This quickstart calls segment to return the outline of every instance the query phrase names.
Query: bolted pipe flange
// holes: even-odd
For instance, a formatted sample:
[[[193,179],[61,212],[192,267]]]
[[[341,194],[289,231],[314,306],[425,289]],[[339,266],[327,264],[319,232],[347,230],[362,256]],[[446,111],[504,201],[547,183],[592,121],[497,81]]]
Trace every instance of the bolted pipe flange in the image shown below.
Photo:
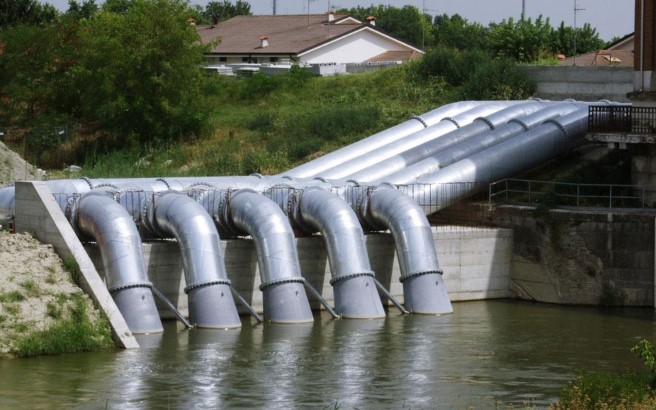
[[[264,283],[259,286],[259,289],[262,291],[266,288],[276,285],[290,283],[300,283],[304,284],[305,280],[301,277],[297,278],[290,278],[274,280]]]
[[[127,289],[138,288],[147,288],[151,289],[152,287],[152,283],[148,282],[144,282],[140,283],[126,284],[121,284],[107,289],[111,293],[112,293]]]
[[[187,286],[184,288],[184,292],[187,294],[191,291],[195,289],[208,286],[219,285],[225,285],[229,286],[231,285],[231,281],[226,279],[224,280],[216,280],[207,282],[197,283],[192,284]]]
[[[375,276],[373,272],[362,272],[360,273],[354,273],[340,276],[333,278],[329,282],[331,286],[333,286],[339,282],[342,281],[358,277],[369,276],[369,277],[373,277]]]
[[[418,272],[410,273],[402,275],[399,280],[402,283],[407,280],[416,277],[431,274],[436,274],[443,275],[443,270],[439,269],[440,270],[434,270]]]

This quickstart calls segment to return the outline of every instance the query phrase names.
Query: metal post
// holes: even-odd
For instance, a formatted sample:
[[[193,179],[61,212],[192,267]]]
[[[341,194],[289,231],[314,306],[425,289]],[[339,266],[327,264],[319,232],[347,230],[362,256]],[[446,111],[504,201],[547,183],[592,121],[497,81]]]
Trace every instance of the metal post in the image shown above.
[[[327,302],[314,287],[311,286],[308,281],[304,278],[303,277],[303,282],[308,290],[313,294],[333,317],[334,318],[340,318],[340,315],[339,315],[331,308]]]
[[[409,314],[410,312],[406,310],[394,296],[376,279],[374,277],[374,281],[378,289],[385,294],[400,311],[404,314]]]
[[[242,304],[250,313],[253,317],[254,316],[259,323],[263,323],[263,320],[257,313],[248,303],[248,302],[235,290],[231,283],[230,288],[232,292],[232,293]]]
[[[168,300],[168,298],[154,286],[152,286],[152,292],[164,303],[187,328],[191,328],[193,327],[190,323],[175,306],[172,302]]]

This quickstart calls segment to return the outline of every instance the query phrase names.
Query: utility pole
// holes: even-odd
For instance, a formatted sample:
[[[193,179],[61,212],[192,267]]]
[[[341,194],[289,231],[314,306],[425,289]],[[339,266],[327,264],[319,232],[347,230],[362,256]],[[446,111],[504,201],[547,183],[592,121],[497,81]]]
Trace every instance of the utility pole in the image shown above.
[[[524,20],[525,18],[525,0],[522,0],[522,7],[521,16],[521,20]]]
[[[580,11],[584,11],[585,9],[577,7],[577,0],[574,0],[574,10],[573,8],[574,16],[574,37],[573,41],[574,45],[574,58],[573,62],[576,66],[576,62],[575,57],[577,53],[576,41],[578,36],[577,29],[577,13]]]
[[[273,15],[276,15],[277,11],[277,0],[272,0],[273,8]]]

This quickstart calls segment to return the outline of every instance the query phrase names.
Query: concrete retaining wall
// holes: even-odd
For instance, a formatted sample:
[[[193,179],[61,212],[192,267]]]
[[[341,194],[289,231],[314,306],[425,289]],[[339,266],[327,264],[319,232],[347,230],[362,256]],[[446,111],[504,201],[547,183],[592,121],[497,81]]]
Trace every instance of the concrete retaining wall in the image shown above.
[[[655,212],[647,210],[605,212],[592,210],[552,210],[546,215],[538,217],[534,216],[535,207],[499,206],[489,213],[466,211],[464,205],[455,210],[444,210],[443,218],[456,221],[463,217],[480,216],[480,221],[513,230],[514,236],[513,253],[510,270],[511,288],[519,297],[544,302],[564,304],[601,304],[639,306],[654,306],[655,266],[654,256]]]
[[[434,228],[433,235],[448,292],[452,301],[458,301],[510,297],[515,296],[510,290],[510,264],[512,252],[512,231],[505,229],[486,229],[455,227]],[[187,298],[183,291],[186,284],[177,243],[173,241],[144,243],[143,247],[150,279],[183,313],[187,313]],[[228,276],[239,293],[258,311],[262,312],[262,294],[259,288],[261,282],[257,261],[257,256],[253,242],[247,239],[222,240],[222,247]],[[308,281],[330,304],[334,305],[332,289],[329,283],[331,276],[324,242],[320,236],[297,238],[297,246],[302,274]],[[372,268],[377,278],[394,296],[403,302],[403,288],[399,281],[400,271],[395,251],[393,238],[388,233],[366,235],[366,242]],[[95,246],[87,244],[87,249],[99,270],[103,270],[100,256]],[[161,315],[169,319],[173,316],[163,306],[159,306]],[[313,309],[320,309],[319,302],[310,298]],[[240,307],[240,313],[247,312]]]
[[[51,244],[60,257],[65,260],[70,257],[74,257],[80,269],[81,274],[79,286],[91,297],[95,304],[106,316],[110,324],[115,339],[125,348],[138,348],[138,343],[130,331],[128,326],[85,250],[46,184],[42,182],[16,182],[15,227],[17,232],[30,234],[43,243]]]
[[[529,78],[536,83],[537,88],[535,97],[552,100],[576,99],[582,101],[596,101],[604,99],[616,102],[630,102],[626,94],[633,91],[633,67],[614,67],[566,66],[524,66]]]

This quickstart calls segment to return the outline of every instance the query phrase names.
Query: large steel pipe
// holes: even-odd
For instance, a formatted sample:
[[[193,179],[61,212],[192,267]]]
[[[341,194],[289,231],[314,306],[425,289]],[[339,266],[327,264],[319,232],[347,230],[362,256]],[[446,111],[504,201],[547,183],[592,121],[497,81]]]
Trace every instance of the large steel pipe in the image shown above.
[[[163,328],[160,320],[151,289],[152,285],[147,276],[141,246],[141,240],[133,219],[123,207],[102,191],[92,191],[80,197],[74,225],[84,235],[88,235],[98,243],[103,264],[107,287],[130,329],[134,333],[147,333],[162,332]]]
[[[301,275],[295,240],[289,221],[278,205],[268,198],[249,189],[242,189],[235,192],[207,191],[200,202],[211,212],[219,226],[228,226],[241,232],[252,236],[255,244],[262,283],[260,287],[263,293],[264,316],[267,321],[285,323],[312,322],[313,317],[304,287],[305,282]]]
[[[185,194],[177,191],[167,191],[153,197],[152,204],[146,216],[146,224],[155,235],[162,236],[175,236],[180,247],[187,286],[184,291],[188,294],[189,320],[195,326],[207,328],[229,328],[242,326],[231,291],[222,255],[219,235],[212,219],[203,206]]]
[[[321,232],[326,244],[332,276],[330,283],[333,287],[336,312],[345,318],[381,318],[386,316],[376,286],[374,278],[374,273],[371,269],[364,238],[364,233],[356,214],[346,201],[338,196],[320,189],[307,189],[302,191],[298,200],[298,213],[301,220],[301,226],[309,226]]]
[[[413,199],[399,191],[386,186],[381,186],[370,193],[363,209],[364,217],[372,226],[389,229],[393,235],[401,273],[400,281],[403,283],[405,308],[411,312],[425,314],[442,314],[454,312],[453,310],[442,275],[443,272],[439,265],[431,228],[424,212]]]
[[[471,122],[438,138],[434,138],[419,145],[403,151],[383,161],[363,169],[348,177],[361,183],[368,183],[383,180],[385,176],[401,171],[414,164],[443,150],[484,133],[489,132],[515,118],[527,115],[545,107],[547,103],[540,101],[529,101],[527,102],[514,104],[485,116],[477,117]],[[431,127],[416,134],[415,137],[431,132]]]
[[[376,149],[372,149],[363,155],[348,161],[339,164],[323,171],[319,174],[322,178],[327,179],[352,178],[352,175],[368,167],[381,162],[386,162],[389,158],[406,150],[413,148],[442,136],[463,126],[469,124],[478,117],[487,115],[509,106],[517,103],[513,101],[509,102],[496,101],[482,104],[450,117],[446,117],[436,124],[402,139],[397,140]]]
[[[554,104],[528,115],[510,119],[504,124],[484,133],[479,134],[446,146],[439,150],[431,150],[433,155],[388,176],[383,178],[384,182],[395,184],[407,184],[415,182],[424,175],[431,173],[501,142],[514,137],[539,125],[545,121],[559,117],[579,109],[584,105],[568,102]]]
[[[472,101],[465,101],[445,105],[420,116],[416,116],[409,120],[340,149],[292,169],[283,174],[297,178],[302,178],[318,176],[324,171],[366,154],[373,150],[413,134],[437,123],[444,119],[478,106],[482,102]]]
[[[417,199],[427,203],[420,203],[428,215],[469,195],[480,187],[475,184],[464,185],[464,189],[451,191],[454,195],[450,197],[438,197],[446,191],[439,190],[442,185],[456,182],[471,183],[488,183],[511,176],[565,152],[583,143],[587,128],[588,109],[584,108],[559,118],[550,120],[513,138],[492,146],[435,172],[424,176],[418,180],[421,186],[412,192]]]

